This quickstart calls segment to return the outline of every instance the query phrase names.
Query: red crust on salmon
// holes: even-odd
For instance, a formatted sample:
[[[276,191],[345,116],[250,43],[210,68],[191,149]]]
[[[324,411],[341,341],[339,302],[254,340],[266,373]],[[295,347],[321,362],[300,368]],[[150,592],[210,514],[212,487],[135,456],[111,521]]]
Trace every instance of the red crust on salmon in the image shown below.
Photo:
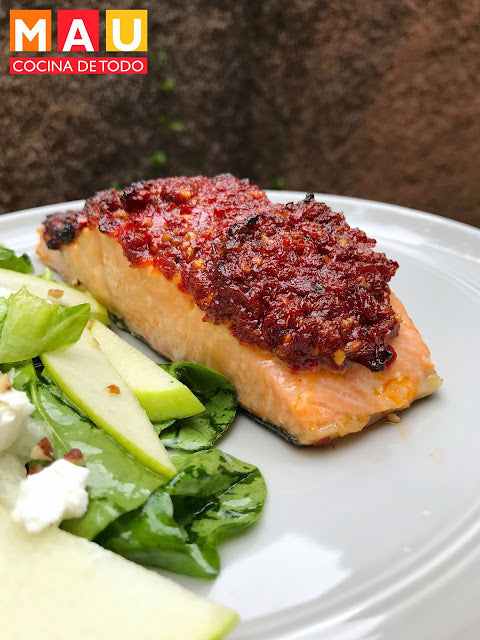
[[[134,184],[122,191],[104,191],[88,201],[82,211],[55,214],[46,220],[38,250],[40,257],[70,282],[80,282],[113,312],[123,318],[131,330],[142,336],[157,350],[173,360],[197,360],[225,374],[235,385],[242,405],[262,421],[279,429],[299,444],[317,444],[330,438],[356,431],[386,413],[409,406],[414,399],[432,393],[439,385],[427,348],[400,303],[387,285],[399,265],[373,249],[375,241],[348,225],[343,216],[308,195],[298,204],[275,205],[252,183],[226,175],[213,178],[170,178]]]

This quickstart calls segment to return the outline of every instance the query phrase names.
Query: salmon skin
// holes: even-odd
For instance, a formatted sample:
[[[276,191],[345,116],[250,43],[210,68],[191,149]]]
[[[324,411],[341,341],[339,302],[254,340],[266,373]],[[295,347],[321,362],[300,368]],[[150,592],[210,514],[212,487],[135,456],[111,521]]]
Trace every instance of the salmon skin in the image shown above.
[[[257,419],[298,445],[317,445],[360,430],[388,413],[408,407],[414,400],[434,392],[442,382],[433,368],[428,349],[399,300],[391,293],[388,282],[399,265],[373,249],[375,242],[357,229],[351,229],[345,219],[309,194],[299,204],[275,205],[251,182],[224,175],[213,178],[169,178],[134,184],[121,191],[111,190],[94,195],[81,211],[55,214],[45,221],[37,251],[42,260],[70,283],[80,283],[114,314],[122,318],[128,328],[169,359],[198,361],[224,374],[236,387],[240,404]]]

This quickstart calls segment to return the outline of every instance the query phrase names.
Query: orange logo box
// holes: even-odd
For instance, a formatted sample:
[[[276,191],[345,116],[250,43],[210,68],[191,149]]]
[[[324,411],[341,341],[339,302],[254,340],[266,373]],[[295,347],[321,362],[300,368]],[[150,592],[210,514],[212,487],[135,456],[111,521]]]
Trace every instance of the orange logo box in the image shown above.
[[[51,10],[10,10],[10,51],[20,52],[25,51],[51,51]]]

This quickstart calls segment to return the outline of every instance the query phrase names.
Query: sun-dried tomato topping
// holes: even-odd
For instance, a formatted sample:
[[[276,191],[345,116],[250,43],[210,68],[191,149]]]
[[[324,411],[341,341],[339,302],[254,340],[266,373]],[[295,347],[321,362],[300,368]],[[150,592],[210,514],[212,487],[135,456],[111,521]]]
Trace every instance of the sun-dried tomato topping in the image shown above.
[[[111,384],[107,386],[107,390],[110,394],[119,395],[121,392],[120,388],[115,384]]]
[[[170,279],[183,291],[192,295],[196,303],[205,313],[205,320],[228,324],[232,333],[240,340],[267,350],[288,363],[292,370],[316,370],[326,366],[336,369],[344,368],[349,362],[356,361],[375,371],[383,370],[395,360],[395,351],[386,343],[399,332],[399,321],[390,304],[389,282],[399,265],[373,249],[375,242],[359,230],[350,228],[343,215],[318,202],[309,193],[299,204],[275,205],[250,180],[239,180],[227,174],[209,179],[202,177],[160,179],[131,185],[122,191],[109,190],[98,194],[89,200],[74,222],[71,213],[65,214],[64,222],[79,231],[86,223],[117,239],[130,263],[135,266],[151,265]],[[55,215],[46,220],[45,237],[51,249],[61,236],[61,216]]]
[[[53,214],[47,217],[44,224],[44,235],[46,242],[47,248],[54,250],[60,249],[63,245],[72,243],[80,230],[88,224],[88,217],[81,212],[77,211],[67,211]]]

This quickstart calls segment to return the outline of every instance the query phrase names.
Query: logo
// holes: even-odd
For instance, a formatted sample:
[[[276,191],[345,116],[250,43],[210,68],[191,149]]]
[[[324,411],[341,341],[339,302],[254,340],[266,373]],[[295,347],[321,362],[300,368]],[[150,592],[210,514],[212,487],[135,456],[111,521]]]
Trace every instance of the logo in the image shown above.
[[[10,51],[22,52],[25,51],[40,51],[45,52],[51,50],[51,10],[33,10],[29,11],[17,10],[12,10],[10,13]]]
[[[120,51],[124,52],[139,51],[147,51],[147,10],[106,10],[106,51]]]
[[[67,56],[59,57],[42,56],[38,57],[26,57],[18,55],[10,58],[10,74],[147,74],[147,57],[67,57],[72,52],[94,53],[100,51],[99,34],[99,10],[57,10],[56,14],[57,34],[56,51]],[[148,51],[148,10],[105,10],[105,51],[131,53]],[[44,53],[52,51],[52,10],[10,10],[10,51],[19,54],[30,52]]]
[[[57,13],[57,50],[63,52],[79,51],[88,52],[99,51],[99,14],[98,10],[86,10],[82,11],[72,10],[59,10]]]

